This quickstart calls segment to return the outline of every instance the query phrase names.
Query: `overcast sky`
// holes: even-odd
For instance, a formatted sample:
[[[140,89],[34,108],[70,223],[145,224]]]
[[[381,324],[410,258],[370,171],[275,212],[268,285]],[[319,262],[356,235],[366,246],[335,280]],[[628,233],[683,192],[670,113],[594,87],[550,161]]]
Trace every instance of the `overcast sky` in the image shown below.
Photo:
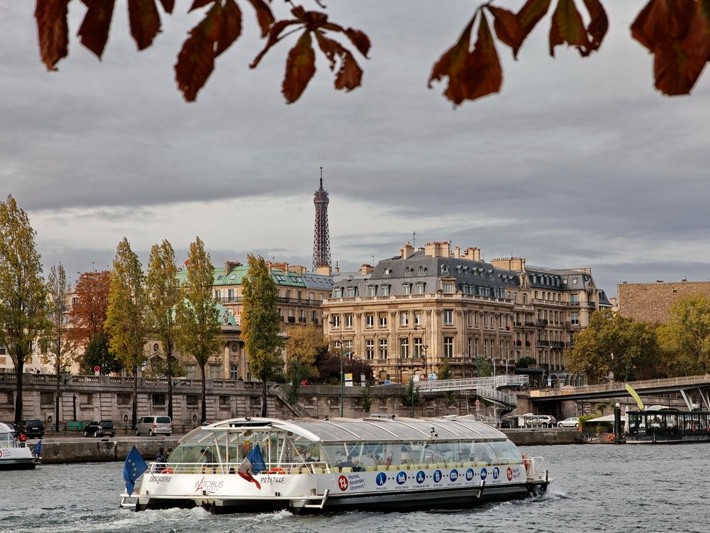
[[[416,233],[417,247],[434,240],[481,248],[484,259],[522,255],[530,265],[558,268],[591,267],[597,285],[615,296],[617,283],[710,279],[710,187],[707,182],[710,159],[710,88],[707,71],[690,97],[665,98],[652,87],[652,57],[630,37],[629,26],[644,2],[606,2],[612,26],[599,54],[583,60],[573,49],[558,46],[555,60],[549,56],[546,40],[549,21],[533,32],[514,63],[507,48],[497,47],[504,62],[503,93],[454,108],[441,95],[446,85],[425,86],[433,63],[457,38],[478,2],[451,0],[327,0],[332,21],[365,31],[373,42],[369,59],[358,60],[365,71],[363,86],[348,94],[332,89],[333,77],[323,61],[300,101],[287,106],[280,92],[288,41],[270,52],[255,71],[247,67],[263,44],[256,36],[252,8],[242,0],[246,34],[217,60],[217,68],[194,104],[185,103],[175,84],[173,66],[185,34],[198,18],[184,14],[190,2],[178,1],[175,16],[163,16],[163,31],[152,48],[138,53],[127,29],[126,2],[118,0],[104,60],[98,61],[75,37],[85,7],[72,1],[70,55],[50,74],[39,60],[33,2],[4,2],[0,7],[0,194],[12,194],[29,215],[46,272],[61,260],[73,282],[78,272],[109,267],[119,241],[125,236],[145,264],[150,246],[168,238],[182,262],[190,243],[199,235],[217,266],[227,259],[244,261],[247,253],[311,266],[314,212],[312,201],[321,165],[330,200],[329,213],[332,259],[344,270],[392,256]],[[518,9],[518,1],[499,3]]]

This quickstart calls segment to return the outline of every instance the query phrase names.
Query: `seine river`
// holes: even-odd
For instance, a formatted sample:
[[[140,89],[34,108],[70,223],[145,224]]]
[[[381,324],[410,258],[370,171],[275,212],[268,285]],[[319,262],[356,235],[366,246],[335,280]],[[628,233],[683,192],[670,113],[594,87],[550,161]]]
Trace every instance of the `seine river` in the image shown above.
[[[710,530],[707,508],[710,491],[710,444],[662,445],[581,445],[522,447],[522,451],[532,456],[544,456],[553,481],[547,494],[540,498],[492,505],[465,511],[447,512],[380,513],[353,512],[323,516],[298,517],[286,512],[249,515],[212,515],[200,509],[149,511],[138,513],[118,508],[119,496],[122,489],[122,463],[99,463],[64,465],[45,465],[34,471],[0,472],[0,532],[195,532],[348,532],[373,533],[418,532],[587,532],[591,531],[638,532],[706,532]]]

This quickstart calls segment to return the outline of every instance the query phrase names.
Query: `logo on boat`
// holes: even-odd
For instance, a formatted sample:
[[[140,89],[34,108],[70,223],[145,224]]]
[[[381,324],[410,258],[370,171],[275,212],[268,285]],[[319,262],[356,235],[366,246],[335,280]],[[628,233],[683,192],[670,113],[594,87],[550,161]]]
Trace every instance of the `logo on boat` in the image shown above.
[[[338,479],[338,485],[341,491],[345,491],[348,489],[349,483],[347,477],[343,475],[340,475]]]
[[[422,483],[425,481],[426,476],[424,471],[421,470],[417,472],[416,476],[415,480],[416,478],[417,483],[421,484]]]
[[[387,476],[384,472],[380,472],[376,477],[376,483],[378,486],[382,486],[385,484],[387,480]]]
[[[456,469],[452,469],[449,474],[449,477],[450,481],[455,482],[458,478],[458,472]]]
[[[466,470],[465,477],[467,481],[472,481],[475,475],[474,470],[471,468],[470,468]]]
[[[438,469],[434,471],[433,475],[433,479],[435,483],[439,483],[441,480],[443,476],[441,470],[438,470]]]
[[[492,474],[494,479],[497,480],[500,474],[500,471],[498,467],[494,467]]]
[[[486,467],[482,468],[480,472],[480,476],[481,480],[485,480],[488,474]]]
[[[396,479],[397,483],[400,485],[404,484],[407,480],[407,473],[403,471],[401,471],[397,474]]]
[[[513,477],[513,472],[511,467],[508,467],[507,470],[507,477],[508,481],[511,481]]]
[[[195,487],[195,492],[204,491],[216,491],[222,488],[224,484],[224,481],[220,481],[206,480],[204,475],[200,480],[196,482]]]

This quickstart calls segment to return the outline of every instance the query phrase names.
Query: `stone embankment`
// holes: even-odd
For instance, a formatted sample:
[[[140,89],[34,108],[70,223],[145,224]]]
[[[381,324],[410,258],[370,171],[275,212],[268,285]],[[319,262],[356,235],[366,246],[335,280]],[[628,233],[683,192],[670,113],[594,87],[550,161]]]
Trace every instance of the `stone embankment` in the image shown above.
[[[174,437],[157,437],[149,439],[132,438],[128,437],[96,439],[88,438],[51,438],[43,440],[42,449],[42,460],[44,464],[93,462],[123,461],[134,444],[144,458],[151,461],[156,455],[161,446],[166,450],[175,447],[180,437]],[[571,444],[584,443],[582,435],[578,430],[554,428],[552,429],[507,429],[503,430],[510,440],[520,446]]]

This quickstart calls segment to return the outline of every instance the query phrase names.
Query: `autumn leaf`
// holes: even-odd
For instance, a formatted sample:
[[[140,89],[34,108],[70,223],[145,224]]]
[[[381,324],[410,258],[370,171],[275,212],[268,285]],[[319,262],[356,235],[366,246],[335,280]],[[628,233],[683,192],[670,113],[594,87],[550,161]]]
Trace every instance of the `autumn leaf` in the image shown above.
[[[532,30],[548,11],[552,0],[527,0],[521,9],[516,15],[523,33],[523,40],[527,37]]]
[[[261,60],[269,50],[281,40],[283,31],[290,27],[290,26],[300,24],[300,21],[296,20],[281,20],[275,22],[270,28],[266,44],[262,50],[261,50],[250,64],[250,68],[256,68]]]
[[[137,45],[138,50],[142,50],[150,46],[158,33],[161,25],[158,10],[154,0],[128,0],[129,21],[132,36]]]
[[[301,36],[296,44],[290,51],[287,58],[285,75],[282,86],[282,92],[288,103],[293,103],[299,98],[316,71],[315,64],[315,53],[311,44],[311,32],[305,31]]]
[[[697,81],[710,55],[710,27],[705,2],[684,2],[680,0],[651,0],[639,14],[631,27],[632,37],[638,41],[654,55],[654,76],[656,88],[667,95],[679,95],[688,94]]]
[[[171,14],[174,8],[174,4],[175,4],[174,0],[160,0],[161,4],[162,5],[165,12]]]
[[[35,10],[35,17],[37,21],[40,54],[43,62],[48,70],[56,70],[56,63],[68,55],[68,4],[70,0],[46,0],[37,2]]]
[[[362,76],[363,72],[357,63],[352,53],[335,40],[327,38],[320,32],[314,32],[320,49],[322,50],[329,62],[330,69],[334,71],[338,57],[340,60],[340,68],[337,73],[334,85],[337,90],[346,89],[344,90],[349,91],[361,85]]]
[[[472,29],[474,23],[477,17],[477,12],[465,27],[458,41],[448,50],[439,59],[433,66],[428,83],[430,89],[434,80],[439,81],[444,77],[449,77],[449,84],[443,94],[456,105],[462,103],[465,98],[462,81],[463,74],[467,66],[467,59],[469,53]]]
[[[587,56],[591,53],[598,50],[608,30],[609,25],[608,18],[600,0],[584,0],[585,5],[590,16],[590,22],[586,29],[588,36],[588,42],[579,48],[581,56]]]
[[[558,45],[565,43],[582,47],[588,44],[585,28],[581,15],[577,9],[574,0],[558,0],[557,6],[552,18],[552,22],[549,37],[550,55],[554,57],[554,48]]]
[[[113,0],[82,0],[87,7],[87,11],[78,32],[82,45],[94,53],[97,57],[101,58],[107,42],[110,28],[115,1]]]
[[[522,27],[517,16],[510,11],[490,5],[487,8],[494,18],[494,27],[496,34],[500,41],[507,45],[512,49],[514,58],[517,58],[517,54],[522,43],[525,37]]]
[[[255,10],[257,17],[257,22],[261,29],[261,38],[265,37],[268,33],[271,26],[275,19],[268,5],[262,0],[249,0]]]
[[[467,84],[466,99],[473,100],[500,91],[503,78],[500,62],[486,16],[482,14],[479,28],[478,37],[473,50],[468,59],[467,74],[466,78]]]
[[[214,69],[214,60],[216,55],[215,44],[219,39],[222,26],[222,8],[218,5],[215,5],[207,12],[204,19],[190,31],[189,37],[184,43],[175,66],[176,79],[179,89],[187,101],[194,101],[198,92],[204,85]]]
[[[215,54],[217,56],[224,52],[230,45],[238,39],[241,34],[242,28],[242,21],[241,12],[237,4],[232,0],[226,0],[220,14],[221,24],[219,24],[217,43]]]

